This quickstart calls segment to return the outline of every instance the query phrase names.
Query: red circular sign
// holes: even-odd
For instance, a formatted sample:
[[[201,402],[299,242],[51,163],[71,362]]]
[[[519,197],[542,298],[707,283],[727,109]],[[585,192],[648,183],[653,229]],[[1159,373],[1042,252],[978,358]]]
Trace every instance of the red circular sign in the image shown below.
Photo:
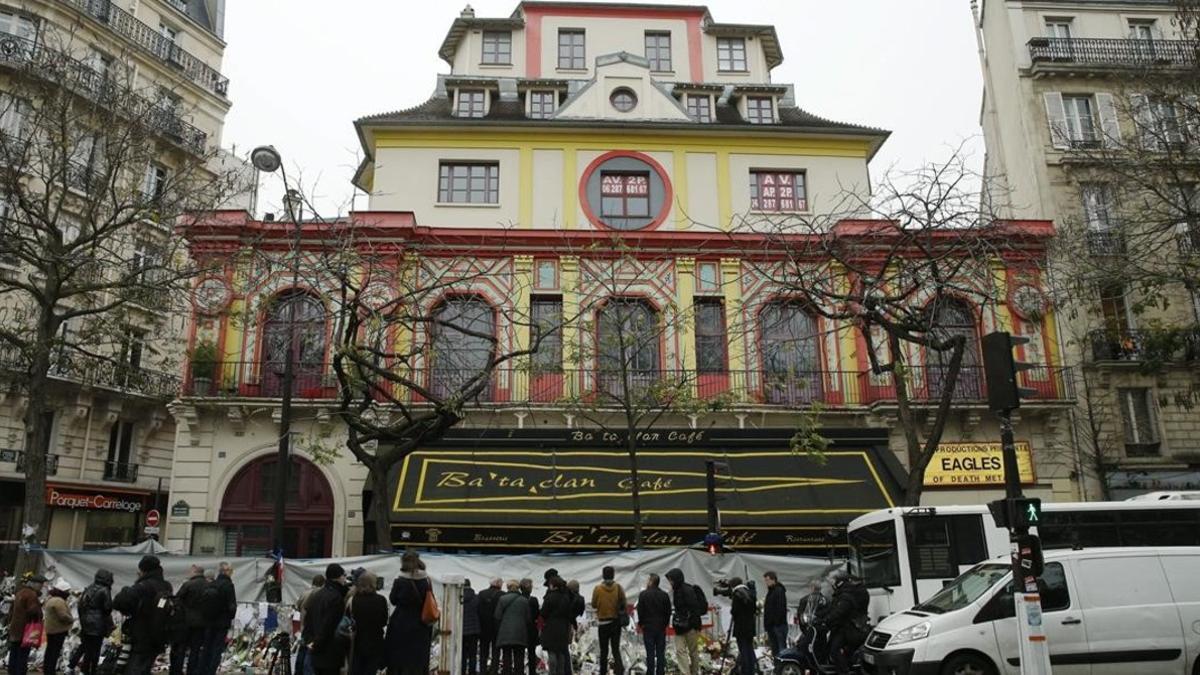
[[[145,520],[145,525],[148,527],[157,527],[160,522],[160,512],[156,509],[152,509],[146,513]]]

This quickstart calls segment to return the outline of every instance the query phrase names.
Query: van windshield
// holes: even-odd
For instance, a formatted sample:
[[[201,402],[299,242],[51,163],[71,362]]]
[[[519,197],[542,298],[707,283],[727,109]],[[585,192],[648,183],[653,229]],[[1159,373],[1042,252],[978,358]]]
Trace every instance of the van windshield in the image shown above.
[[[900,565],[897,547],[897,537],[895,521],[888,520],[859,528],[848,533],[850,552],[850,570],[852,575],[862,579],[868,588],[892,587],[901,585]]]
[[[916,606],[915,610],[928,612],[934,614],[941,614],[957,610],[967,606],[974,602],[1012,570],[1009,565],[988,563],[975,566],[961,575],[927,601]]]

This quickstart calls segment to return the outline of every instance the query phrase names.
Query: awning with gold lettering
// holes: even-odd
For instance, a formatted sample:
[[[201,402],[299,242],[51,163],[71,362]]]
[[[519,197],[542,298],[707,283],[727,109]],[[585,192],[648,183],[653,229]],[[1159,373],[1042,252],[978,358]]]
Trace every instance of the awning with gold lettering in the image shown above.
[[[459,431],[457,436],[411,454],[393,475],[392,514],[394,544],[469,549],[588,549],[625,547],[632,537],[632,476],[622,436],[601,431]],[[699,543],[707,529],[705,460],[721,461],[729,469],[718,483],[719,507],[727,544],[747,549],[827,549],[829,528],[841,527],[861,514],[895,505],[904,473],[886,446],[886,431],[821,432],[833,441],[822,460],[791,451],[787,430],[760,431],[708,429],[645,431],[639,441],[638,472],[645,541],[649,546],[678,546]]]

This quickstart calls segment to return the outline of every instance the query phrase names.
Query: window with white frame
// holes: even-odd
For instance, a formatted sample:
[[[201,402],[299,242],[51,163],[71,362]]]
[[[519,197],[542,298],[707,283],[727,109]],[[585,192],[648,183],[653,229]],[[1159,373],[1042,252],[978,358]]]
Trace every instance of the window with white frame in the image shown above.
[[[1093,97],[1089,95],[1064,95],[1062,99],[1064,108],[1066,128],[1069,140],[1074,143],[1091,143],[1099,140],[1095,115]]]
[[[581,29],[559,29],[558,34],[558,68],[564,70],[582,70],[586,68],[585,31]]]
[[[6,93],[0,93],[0,133],[11,139],[21,138],[28,108],[27,104],[23,99],[17,98]]]
[[[803,171],[755,170],[750,172],[751,209],[755,211],[776,212],[797,212],[807,210],[806,189],[806,176]]]
[[[117,420],[111,427],[109,443],[105,466],[104,476],[105,480],[133,482],[136,478],[136,472],[131,463],[133,455],[134,422]]]
[[[37,24],[32,17],[10,10],[0,10],[0,33],[12,36],[31,42],[35,39],[37,32]]]
[[[650,70],[656,72],[672,72],[671,36],[670,32],[658,31],[646,31],[645,36],[645,56],[649,62]]]
[[[689,116],[693,121],[703,123],[708,123],[712,121],[712,105],[711,96],[707,94],[686,94],[686,108]]]
[[[1155,39],[1156,35],[1156,21],[1152,19],[1134,19],[1129,21],[1129,37],[1134,40],[1151,41]]]
[[[19,263],[17,248],[20,244],[20,239],[16,236],[9,236],[9,232],[15,234],[17,224],[12,220],[13,212],[11,205],[6,199],[0,198],[0,234],[4,235],[0,237],[0,265],[15,266]]]
[[[498,204],[499,164],[482,162],[441,162],[440,168],[438,202],[449,204]]]
[[[1080,185],[1085,226],[1089,232],[1107,232],[1115,229],[1116,224],[1114,202],[1111,186],[1105,183],[1085,183]]]
[[[1125,447],[1127,456],[1146,456],[1159,454],[1160,446],[1156,408],[1152,390],[1144,387],[1135,387],[1131,388],[1118,388],[1117,397],[1121,412]]]
[[[530,107],[530,117],[534,119],[547,119],[553,116],[557,109],[557,92],[553,91],[529,91]]]
[[[718,70],[722,72],[747,72],[746,44],[745,39],[740,37],[726,37],[717,39]]]
[[[147,199],[156,201],[162,198],[165,191],[169,173],[168,169],[160,163],[152,162],[147,166],[142,189],[143,196]]]
[[[512,33],[508,31],[484,31],[482,45],[482,63],[489,65],[511,65],[512,59]]]
[[[1072,38],[1073,20],[1067,17],[1049,17],[1045,19],[1045,31],[1046,37],[1064,39]]]
[[[746,98],[747,117],[747,121],[753,124],[771,124],[775,122],[773,101],[772,97],[758,96],[751,96]]]
[[[487,91],[479,89],[464,89],[458,91],[457,107],[456,111],[457,117],[472,118],[481,118],[485,116],[486,110]]]

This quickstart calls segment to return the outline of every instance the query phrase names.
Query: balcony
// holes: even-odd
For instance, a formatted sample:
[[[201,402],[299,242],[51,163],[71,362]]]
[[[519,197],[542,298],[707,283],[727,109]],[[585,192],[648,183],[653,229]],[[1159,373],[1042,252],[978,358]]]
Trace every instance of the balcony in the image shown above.
[[[207,134],[182,119],[177,110],[165,107],[140,95],[132,94],[125,86],[119,86],[111,77],[64,53],[47,48],[27,39],[0,32],[0,67],[29,71],[32,75],[62,84],[70,88],[78,95],[102,105],[119,111],[122,116],[140,122],[155,132],[190,152],[203,155],[207,142]]]
[[[1140,331],[1134,330],[1120,331],[1098,330],[1091,332],[1088,337],[1091,344],[1092,361],[1097,362],[1191,362],[1200,361],[1200,328],[1191,328],[1154,331]]]
[[[137,481],[139,466],[133,463],[116,461],[106,461],[104,464],[104,480],[108,481],[117,482],[133,483]]]
[[[106,25],[114,32],[128,40],[147,53],[159,59],[194,83],[222,97],[227,96],[229,80],[219,72],[162,35],[159,30],[143,22],[108,0],[66,0],[66,2],[85,14]]]
[[[1193,222],[1184,222],[1179,224],[1176,233],[1176,241],[1181,256],[1191,256],[1200,254],[1200,220]]]
[[[119,362],[78,354],[52,356],[49,374],[52,379],[80,384],[155,399],[170,399],[179,394],[180,382],[177,376]],[[19,374],[26,373],[29,363],[18,351],[10,348],[0,349],[0,369]]]
[[[893,403],[897,395],[890,374],[878,376],[855,371],[773,372],[758,370],[704,372],[676,370],[635,372],[625,376],[588,369],[536,372],[520,369],[498,369],[472,403],[508,405],[520,404],[551,405],[585,401],[600,406],[614,406],[623,401],[646,405],[665,402],[684,393],[704,400],[736,405],[804,407],[817,403],[827,407],[844,408]],[[228,362],[217,368],[214,378],[190,378],[184,386],[184,396],[216,398],[279,398],[283,391],[282,365],[253,362]],[[335,399],[339,394],[339,382],[331,368],[314,365],[298,365],[294,374],[293,398],[304,400]],[[1038,400],[1053,401],[1073,400],[1074,394],[1068,369],[1040,366],[1022,374],[1022,386],[1036,391]],[[934,367],[909,367],[907,387],[911,401],[923,404],[938,401],[945,386],[945,369]],[[410,376],[437,397],[452,394],[476,372],[437,369]],[[963,404],[983,403],[986,391],[981,367],[963,367],[952,398]],[[382,385],[399,400],[420,404],[420,396],[389,384]],[[390,398],[384,392],[376,392],[375,398],[383,402]]]
[[[0,462],[11,462],[15,464],[15,471],[22,473],[25,471],[25,460],[26,454],[23,450],[4,449],[0,449]],[[46,475],[52,476],[57,474],[59,462],[59,456],[56,454],[46,454]]]
[[[1196,65],[1199,42],[1187,40],[1157,40],[1037,37],[1028,41],[1031,63],[1031,71],[1035,74],[1068,73],[1099,70],[1117,70],[1141,68],[1171,68],[1190,67]]]
[[[1115,229],[1106,230],[1091,230],[1086,233],[1086,242],[1088,253],[1096,257],[1116,257],[1126,255],[1126,244],[1124,235]]]

